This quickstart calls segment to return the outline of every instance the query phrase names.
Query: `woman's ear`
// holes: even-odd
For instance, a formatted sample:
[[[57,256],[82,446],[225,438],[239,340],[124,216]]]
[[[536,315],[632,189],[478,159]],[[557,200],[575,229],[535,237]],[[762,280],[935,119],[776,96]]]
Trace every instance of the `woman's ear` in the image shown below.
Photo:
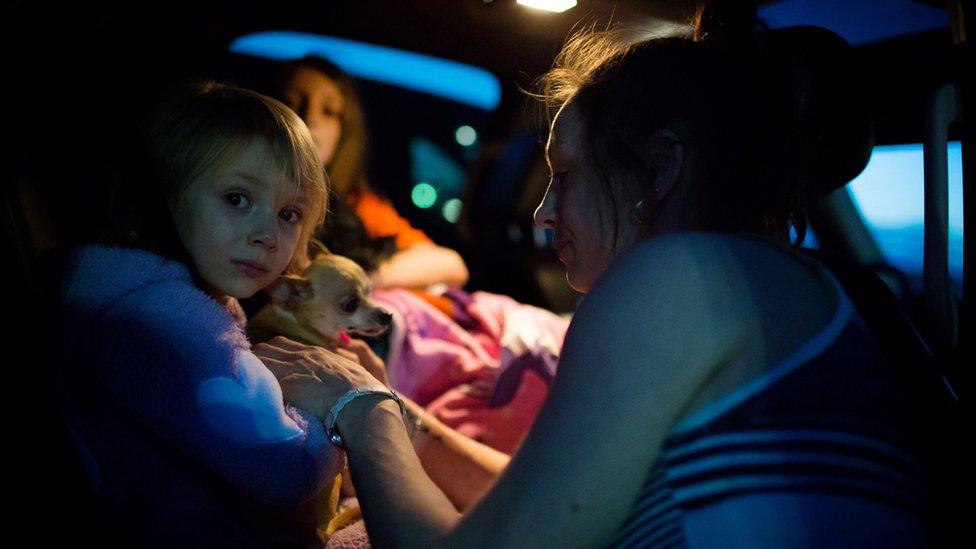
[[[649,143],[649,151],[650,162],[656,174],[655,179],[644,198],[653,202],[660,202],[672,191],[680,176],[683,165],[683,147],[681,141],[675,133],[666,129],[659,129],[652,134]]]
[[[650,182],[649,187],[634,205],[632,218],[638,225],[654,226],[662,212],[661,205],[674,189],[680,176],[684,160],[682,143],[676,134],[670,130],[662,129],[656,131],[651,135],[648,153],[650,165],[655,175],[654,180]]]

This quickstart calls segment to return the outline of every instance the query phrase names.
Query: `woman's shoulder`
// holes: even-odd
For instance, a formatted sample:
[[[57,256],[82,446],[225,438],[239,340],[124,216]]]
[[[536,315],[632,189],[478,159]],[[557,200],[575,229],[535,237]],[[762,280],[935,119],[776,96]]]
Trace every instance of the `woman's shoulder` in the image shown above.
[[[573,320],[571,327],[577,338],[590,339],[601,333],[603,337],[628,340],[630,352],[644,353],[692,336],[704,354],[723,354],[729,348],[739,345],[743,337],[741,320],[746,309],[739,296],[745,281],[735,273],[737,242],[722,235],[703,233],[676,233],[651,238],[636,245],[616,259],[584,299]]]
[[[681,232],[651,238],[639,243],[619,258],[611,268],[620,279],[637,283],[642,280],[664,283],[672,288],[679,286],[693,290],[700,285],[719,286],[726,290],[742,289],[744,285],[753,286],[758,282],[772,285],[817,284],[824,286],[825,271],[814,259],[803,256],[785,245],[757,237],[707,232]]]
[[[651,253],[679,253],[678,257],[688,257],[706,254],[730,258],[722,252],[730,252],[750,254],[764,254],[773,251],[782,254],[789,253],[786,246],[758,236],[701,231],[682,231],[651,237],[637,244],[630,250],[630,254]]]
[[[746,239],[731,235],[703,232],[681,232],[652,237],[637,244],[614,261],[601,281],[604,285],[625,286],[635,290],[642,287],[652,291],[655,286],[660,286],[672,291],[683,289],[693,291],[704,285],[711,286],[720,281],[722,286],[736,283],[737,279],[732,276],[736,271],[741,269],[751,256],[762,253],[760,249]]]
[[[813,326],[829,314],[835,297],[822,267],[783,246],[743,236],[700,232],[687,232],[654,237],[636,245],[615,261],[584,301],[590,309],[605,310],[607,315],[629,314],[636,319],[665,315],[674,321],[691,319],[691,323],[708,323],[711,337],[731,343],[745,341],[765,319],[775,319],[779,322],[792,322],[800,320]]]

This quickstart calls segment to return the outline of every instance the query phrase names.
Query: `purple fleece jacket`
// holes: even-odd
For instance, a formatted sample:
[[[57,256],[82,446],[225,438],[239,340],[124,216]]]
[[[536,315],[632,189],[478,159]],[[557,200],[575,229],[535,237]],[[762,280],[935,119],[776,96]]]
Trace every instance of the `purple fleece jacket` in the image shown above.
[[[66,413],[75,439],[83,453],[96,491],[112,526],[140,544],[165,545],[187,541],[194,545],[215,543],[254,546],[293,540],[287,525],[272,517],[287,516],[281,510],[303,503],[328,485],[341,466],[341,455],[329,445],[320,422],[310,415],[284,404],[277,381],[251,351],[240,325],[229,312],[195,286],[186,266],[142,250],[89,246],[73,250],[68,259],[61,296],[65,314],[62,336],[60,370]]]

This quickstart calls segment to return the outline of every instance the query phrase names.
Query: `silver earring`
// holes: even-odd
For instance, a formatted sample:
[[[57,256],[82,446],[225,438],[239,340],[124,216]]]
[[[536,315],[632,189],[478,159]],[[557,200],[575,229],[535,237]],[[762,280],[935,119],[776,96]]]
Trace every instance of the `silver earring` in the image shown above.
[[[642,198],[635,204],[632,215],[633,219],[637,224],[642,225],[648,221],[645,219],[646,203],[646,197]]]
[[[646,224],[650,221],[649,216],[647,211],[649,206],[648,201],[650,200],[656,202],[660,192],[660,188],[656,186],[651,191],[643,197],[635,204],[632,215],[633,219],[637,224],[642,225]]]

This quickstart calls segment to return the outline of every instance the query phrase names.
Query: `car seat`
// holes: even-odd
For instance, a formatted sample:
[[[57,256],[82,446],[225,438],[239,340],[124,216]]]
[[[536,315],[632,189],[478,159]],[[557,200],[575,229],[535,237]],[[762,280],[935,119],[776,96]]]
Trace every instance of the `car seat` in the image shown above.
[[[915,429],[925,438],[921,451],[931,473],[933,523],[941,546],[954,539],[952,532],[961,524],[961,509],[954,505],[952,494],[961,481],[960,473],[964,464],[962,406],[958,392],[947,377],[936,356],[892,291],[872,270],[841,254],[824,250],[804,250],[825,264],[838,279],[892,367],[894,375],[919,380],[910,398],[918,423]],[[857,54],[843,39],[827,30],[813,27],[791,27],[776,30],[774,41],[785,61],[792,66],[796,93],[800,99],[796,119],[802,137],[797,144],[803,148],[797,158],[801,184],[806,185],[812,195],[822,197],[840,190],[865,168],[874,144],[873,127],[863,68],[859,66]]]

